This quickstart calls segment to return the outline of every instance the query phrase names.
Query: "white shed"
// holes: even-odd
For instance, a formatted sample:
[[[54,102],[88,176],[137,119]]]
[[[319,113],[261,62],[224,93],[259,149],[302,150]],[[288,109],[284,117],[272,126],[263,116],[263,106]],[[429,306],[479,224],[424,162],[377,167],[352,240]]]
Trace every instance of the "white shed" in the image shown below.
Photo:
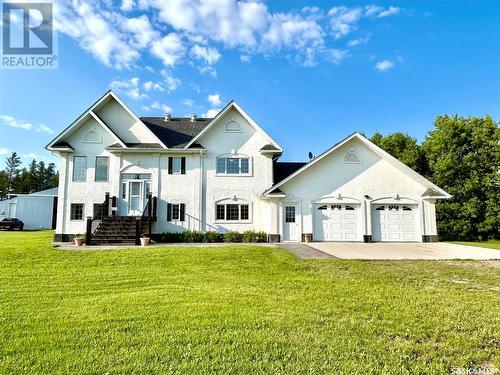
[[[9,218],[17,218],[23,221],[25,229],[55,229],[57,208],[57,201],[58,187],[29,194],[14,194],[8,199],[0,201],[0,218],[6,217]]]

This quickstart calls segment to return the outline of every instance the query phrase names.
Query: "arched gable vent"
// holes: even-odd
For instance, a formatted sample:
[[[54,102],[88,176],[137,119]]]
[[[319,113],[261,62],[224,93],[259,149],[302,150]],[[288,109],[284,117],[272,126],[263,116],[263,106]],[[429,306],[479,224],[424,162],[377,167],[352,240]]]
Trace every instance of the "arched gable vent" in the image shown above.
[[[101,143],[102,141],[100,134],[93,129],[91,130],[90,130],[84,134],[83,141],[87,143]]]
[[[242,128],[240,124],[237,122],[233,120],[230,120],[225,126],[225,132],[230,133],[238,133],[242,132]]]
[[[359,155],[355,150],[352,149],[345,153],[344,158],[344,163],[361,163],[361,159]]]

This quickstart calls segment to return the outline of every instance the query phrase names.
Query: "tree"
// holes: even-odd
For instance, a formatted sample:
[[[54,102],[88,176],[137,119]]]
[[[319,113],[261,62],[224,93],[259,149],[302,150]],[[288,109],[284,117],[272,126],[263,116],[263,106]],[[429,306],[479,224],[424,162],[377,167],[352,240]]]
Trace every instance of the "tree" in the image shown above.
[[[19,171],[19,166],[21,165],[21,161],[19,157],[15,151],[11,155],[6,158],[6,167],[5,171],[7,175],[8,182],[7,187],[7,194],[12,193],[13,191],[13,187],[15,179],[18,177]]]
[[[370,140],[378,146],[417,172],[425,176],[428,174],[428,164],[423,149],[417,142],[416,138],[410,136],[401,132],[397,132],[384,136],[377,131],[371,138]]]
[[[498,126],[489,116],[483,118],[471,117],[467,118],[456,116],[440,116],[434,121],[435,129],[429,132],[423,144],[423,148],[429,163],[429,177],[436,184],[454,196],[450,200],[440,201],[436,204],[438,228],[440,232],[445,238],[454,239],[475,239],[498,238],[500,225],[500,183],[499,178],[500,156],[500,130]]]

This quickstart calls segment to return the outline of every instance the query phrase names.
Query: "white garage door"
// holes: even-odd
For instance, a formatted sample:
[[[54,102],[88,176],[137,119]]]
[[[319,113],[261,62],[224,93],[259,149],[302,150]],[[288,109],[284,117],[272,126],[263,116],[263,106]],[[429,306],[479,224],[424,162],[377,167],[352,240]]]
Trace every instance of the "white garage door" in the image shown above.
[[[406,205],[378,205],[373,208],[372,222],[373,230],[373,241],[392,241],[396,242],[407,241],[416,241],[416,206]]]
[[[354,241],[358,240],[358,223],[358,207],[354,205],[336,204],[323,204],[314,206],[314,226],[315,230],[314,237],[314,241]]]

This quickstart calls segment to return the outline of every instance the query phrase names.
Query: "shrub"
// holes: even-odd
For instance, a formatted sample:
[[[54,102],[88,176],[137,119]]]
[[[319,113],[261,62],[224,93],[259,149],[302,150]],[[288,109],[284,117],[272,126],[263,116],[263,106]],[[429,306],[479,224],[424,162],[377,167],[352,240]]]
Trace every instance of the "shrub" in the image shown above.
[[[229,231],[223,235],[223,238],[224,242],[229,243],[238,243],[243,241],[243,234],[240,233],[235,231]]]
[[[213,243],[222,242],[222,235],[214,231],[208,231],[203,234],[203,242],[206,243]]]
[[[183,237],[182,233],[174,232],[170,232],[166,233],[162,233],[161,238],[161,242],[172,243],[178,243],[183,242]]]
[[[183,242],[192,243],[197,243],[204,242],[204,235],[202,232],[192,231],[186,231],[182,233]]]
[[[267,233],[263,231],[261,231],[257,232],[252,230],[248,230],[243,233],[243,242],[253,243],[262,242],[267,242]]]

